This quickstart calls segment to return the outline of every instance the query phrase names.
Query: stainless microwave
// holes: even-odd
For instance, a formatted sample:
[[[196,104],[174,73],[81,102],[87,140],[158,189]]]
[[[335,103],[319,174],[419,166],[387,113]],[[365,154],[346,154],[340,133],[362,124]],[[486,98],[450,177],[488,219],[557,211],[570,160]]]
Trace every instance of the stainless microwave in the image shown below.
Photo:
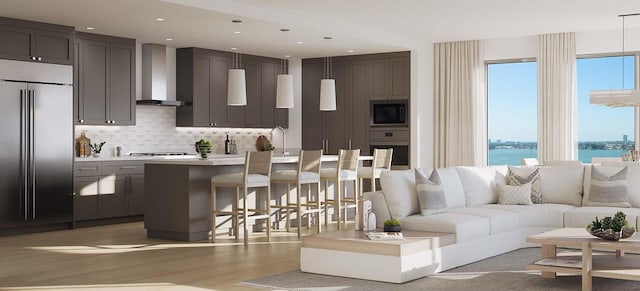
[[[408,126],[408,99],[400,99],[396,100],[370,100],[370,126]]]

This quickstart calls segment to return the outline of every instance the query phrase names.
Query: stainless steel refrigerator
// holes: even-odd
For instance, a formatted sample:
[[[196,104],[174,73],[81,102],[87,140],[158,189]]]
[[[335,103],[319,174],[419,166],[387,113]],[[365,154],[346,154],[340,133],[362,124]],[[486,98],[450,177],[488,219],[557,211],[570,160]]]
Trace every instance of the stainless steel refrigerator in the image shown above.
[[[4,60],[0,60],[0,233],[18,227],[36,227],[56,224],[61,225],[72,221],[73,207],[72,197],[73,185],[73,66]]]

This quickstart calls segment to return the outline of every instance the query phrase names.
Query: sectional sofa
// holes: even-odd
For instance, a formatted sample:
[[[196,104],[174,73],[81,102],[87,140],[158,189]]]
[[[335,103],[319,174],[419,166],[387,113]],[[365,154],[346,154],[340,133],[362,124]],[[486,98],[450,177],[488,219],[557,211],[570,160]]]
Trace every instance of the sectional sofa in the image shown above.
[[[640,167],[628,165],[624,182],[628,196],[627,207],[599,206],[582,206],[592,184],[592,165],[572,166],[538,167],[539,189],[544,203],[525,205],[510,205],[498,204],[498,195],[497,184],[508,184],[508,170],[508,166],[477,167],[456,167],[436,169],[446,201],[446,208],[441,213],[422,215],[416,187],[414,170],[396,170],[383,173],[381,177],[381,191],[365,193],[365,199],[371,200],[378,227],[382,227],[384,220],[394,217],[401,221],[403,230],[455,233],[457,243],[431,250],[432,263],[438,265],[433,272],[438,272],[525,247],[537,246],[526,243],[526,238],[531,235],[562,227],[585,227],[596,217],[612,216],[618,211],[626,212],[628,221],[637,228],[640,217]],[[622,170],[625,166],[596,167],[598,171],[612,176]],[[428,177],[432,174],[433,169],[419,169]],[[512,172],[518,169],[512,168]]]

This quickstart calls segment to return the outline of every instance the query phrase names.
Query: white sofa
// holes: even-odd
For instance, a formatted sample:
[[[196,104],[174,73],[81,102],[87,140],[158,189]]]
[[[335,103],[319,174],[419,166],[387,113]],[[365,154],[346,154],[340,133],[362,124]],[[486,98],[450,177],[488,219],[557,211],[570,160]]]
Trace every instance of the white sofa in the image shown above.
[[[497,204],[498,196],[495,183],[506,183],[507,166],[481,167],[457,167],[437,169],[443,188],[448,208],[446,212],[422,216],[416,192],[414,170],[399,170],[386,172],[381,176],[382,191],[365,193],[365,198],[372,201],[373,211],[376,215],[378,228],[383,226],[383,221],[392,217],[401,220],[403,230],[410,230],[455,233],[457,243],[432,250],[433,264],[440,265],[433,270],[438,272],[525,247],[538,246],[526,243],[526,238],[531,235],[562,227],[585,227],[596,217],[613,216],[618,210],[627,213],[627,220],[637,228],[640,217],[640,167],[629,167],[627,171],[628,192],[632,208],[606,207],[582,207],[583,193],[589,191],[591,172],[591,165],[560,167],[540,167],[540,184],[545,204],[519,205],[505,205]],[[618,166],[611,167],[599,167],[603,173],[612,174],[623,168]],[[433,170],[424,170],[428,176]]]

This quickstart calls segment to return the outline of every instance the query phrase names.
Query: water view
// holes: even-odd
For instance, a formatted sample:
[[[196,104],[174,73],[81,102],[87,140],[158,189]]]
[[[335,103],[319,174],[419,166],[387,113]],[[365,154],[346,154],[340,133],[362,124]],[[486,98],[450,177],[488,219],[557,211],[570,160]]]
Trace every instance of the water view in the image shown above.
[[[488,158],[489,160],[489,165],[521,165],[521,158],[537,158],[537,149],[490,149]],[[615,149],[607,150],[580,149],[578,152],[579,160],[583,163],[591,163],[592,157],[620,157],[621,154],[629,152],[626,150],[613,150]]]

